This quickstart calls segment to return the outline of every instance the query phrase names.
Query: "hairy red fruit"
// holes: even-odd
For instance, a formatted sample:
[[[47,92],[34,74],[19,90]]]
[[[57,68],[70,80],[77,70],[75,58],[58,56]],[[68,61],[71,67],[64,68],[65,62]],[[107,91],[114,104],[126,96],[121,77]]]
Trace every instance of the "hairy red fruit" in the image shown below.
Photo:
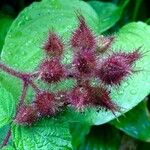
[[[43,47],[43,48],[48,55],[51,56],[60,56],[63,52],[64,49],[63,44],[61,40],[57,34],[53,32],[50,32],[48,38]]]
[[[64,76],[64,69],[62,65],[61,65],[59,60],[57,59],[53,59],[49,60],[46,60],[43,62],[42,63],[40,66],[40,71],[41,79],[46,82],[48,83],[57,82]]]
[[[126,57],[123,56],[118,54],[114,54],[112,55],[103,61],[98,70],[97,74],[102,81],[103,82],[106,84],[110,84],[111,85],[116,84],[120,84],[120,83],[124,78],[125,77],[131,73],[132,72],[132,68],[131,67],[127,61]]]
[[[91,94],[91,90],[90,87],[84,86],[79,86],[77,87],[76,87],[72,90],[69,92],[68,97],[68,101],[71,105],[72,106],[76,108],[77,109],[81,109],[88,105],[90,102],[91,96],[90,92]]]
[[[132,52],[125,54],[125,56],[127,59],[127,63],[129,63],[131,65],[136,61],[142,57],[140,51],[139,53],[139,49],[137,50],[136,50]]]
[[[37,121],[37,120],[39,116],[38,117],[38,112],[36,106],[32,104],[33,105],[27,105],[29,106],[25,105],[20,106],[19,110],[18,111],[16,116],[15,121],[16,122],[19,124],[28,125],[30,125],[36,121]]]
[[[35,98],[35,103],[38,111],[40,115],[45,117],[48,116],[54,116],[59,109],[59,107],[58,109],[59,105],[56,100],[55,98],[55,94],[45,91],[38,93],[37,94]]]
[[[106,88],[102,87],[93,87],[92,90],[92,96],[91,105],[95,107],[103,107],[113,112],[114,114],[114,111],[119,111],[119,107],[113,102],[112,101],[110,95],[110,93]]]
[[[103,53],[107,51],[109,49],[113,42],[115,37],[113,36],[105,36],[107,37],[103,36],[99,36],[96,41],[96,51],[99,53]]]
[[[92,53],[94,52],[88,51],[83,51],[79,53],[75,56],[73,63],[75,67],[79,73],[78,72],[79,76],[85,75],[83,76],[87,75],[89,76],[89,74],[90,74],[94,71],[96,64],[96,58],[94,54]]]
[[[142,57],[141,52],[140,54],[139,49],[132,52],[128,53],[121,52],[115,53],[114,52],[113,57],[117,57],[121,59],[125,59],[124,60],[127,64],[131,65],[136,61]]]
[[[74,49],[83,50],[93,50],[93,49],[95,46],[95,38],[92,32],[88,26],[87,25],[83,16],[79,15],[81,16],[78,16],[79,24],[78,28],[75,30],[72,36],[71,41],[71,45]]]

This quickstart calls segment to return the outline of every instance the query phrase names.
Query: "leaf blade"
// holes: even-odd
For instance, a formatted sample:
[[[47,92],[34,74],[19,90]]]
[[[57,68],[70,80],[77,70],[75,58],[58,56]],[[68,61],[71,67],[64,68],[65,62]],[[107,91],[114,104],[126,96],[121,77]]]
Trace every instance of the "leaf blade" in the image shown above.
[[[150,136],[149,132],[150,128],[150,122],[149,113],[146,107],[146,102],[142,102],[130,111],[125,114],[125,116],[122,116],[118,118],[119,120],[119,122],[115,120],[114,120],[111,122],[110,123],[127,134],[137,139],[148,142],[150,141]]]
[[[47,149],[66,150],[70,150],[72,149],[71,140],[71,136],[69,130],[69,125],[61,122],[61,121],[54,119],[45,119],[30,127],[20,126],[14,124],[12,130],[13,138],[15,145],[17,148],[18,149],[22,149],[27,150],[32,149],[36,150],[43,149]]]
[[[4,88],[0,85],[0,128],[4,126],[5,125],[6,125],[11,122],[14,109],[13,100],[14,102],[14,100],[11,94]]]
[[[99,28],[101,33],[107,30],[116,24],[116,23],[121,17],[122,12],[122,8],[118,6],[117,6],[114,4],[109,2],[93,1],[89,1],[88,3],[90,4],[97,13],[99,17]]]

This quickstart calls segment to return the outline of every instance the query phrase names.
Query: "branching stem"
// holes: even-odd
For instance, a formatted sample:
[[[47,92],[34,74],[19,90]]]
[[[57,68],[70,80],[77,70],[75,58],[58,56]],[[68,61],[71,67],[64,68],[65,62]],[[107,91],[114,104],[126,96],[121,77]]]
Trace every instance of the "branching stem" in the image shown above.
[[[23,80],[26,80],[26,78],[29,78],[29,74],[20,72],[13,69],[9,67],[8,67],[4,64],[0,62],[0,69],[9,74],[15,77],[19,78]]]
[[[31,86],[35,91],[37,93],[41,91],[36,84],[32,81],[30,83]]]
[[[21,96],[20,97],[18,106],[16,111],[17,113],[21,105],[23,105],[25,101],[25,99],[27,92],[28,87],[31,86],[36,93],[41,91],[38,87],[34,82],[33,79],[34,81],[34,76],[35,78],[38,74],[38,72],[33,74],[34,73],[25,73],[17,71],[7,66],[1,62],[0,63],[0,70],[1,70],[21,80],[22,80],[23,84]],[[3,141],[1,148],[7,145],[8,142],[10,138],[11,134],[11,129],[9,129],[5,138]]]
[[[28,83],[24,82],[23,84],[22,93],[20,98],[20,102],[18,106],[19,107],[23,104],[24,104],[25,97],[27,92],[28,87]]]
[[[3,141],[3,142],[0,148],[2,148],[7,145],[7,144],[9,141],[11,134],[11,129],[9,129],[4,140]]]

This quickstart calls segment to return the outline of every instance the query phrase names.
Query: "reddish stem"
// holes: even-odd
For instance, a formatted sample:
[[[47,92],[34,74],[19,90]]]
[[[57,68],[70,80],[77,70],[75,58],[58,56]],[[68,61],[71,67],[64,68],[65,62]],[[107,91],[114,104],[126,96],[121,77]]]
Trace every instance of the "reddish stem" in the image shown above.
[[[20,99],[20,101],[18,107],[20,107],[24,102],[27,91],[28,87],[28,83],[24,82],[23,84],[22,93]]]
[[[40,90],[37,86],[33,81],[32,78],[36,77],[39,74],[37,73],[32,74],[28,73],[23,73],[15,70],[11,68],[0,62],[0,69],[9,74],[13,76],[22,80],[23,82],[22,94],[21,95],[17,109],[16,113],[17,112],[18,112],[19,107],[24,104],[24,101],[26,96],[27,90],[29,86],[30,85],[35,91],[36,92],[40,92]],[[3,141],[2,146],[0,147],[2,147],[6,146],[8,142],[11,135],[11,130],[10,128],[4,140]]]
[[[36,84],[32,81],[31,80],[29,84],[32,86],[32,87],[37,93],[41,91]]]
[[[5,72],[6,72],[11,75],[21,79],[23,80],[27,80],[25,79],[29,78],[29,74],[23,73],[16,71],[13,69],[9,67],[7,67],[4,63],[3,65],[0,61],[0,69],[1,69]]]
[[[38,72],[33,72],[31,75],[32,78],[37,78],[39,76],[39,72],[37,71]]]
[[[31,73],[33,74],[27,73],[25,73],[19,72],[9,67],[7,67],[4,63],[3,65],[0,61],[0,69],[1,69],[5,72],[9,74],[22,80],[23,80],[24,85],[23,86],[24,89],[22,90],[25,91],[21,94],[23,94],[21,100],[24,99],[26,92],[27,89],[26,88],[28,87],[29,83],[36,92],[37,92],[41,91],[40,90],[30,78],[34,77],[33,78],[38,76],[39,74],[39,72]]]
[[[11,129],[9,129],[5,138],[3,141],[3,144],[2,142],[1,148],[2,148],[7,145],[7,144],[9,141],[11,134]]]

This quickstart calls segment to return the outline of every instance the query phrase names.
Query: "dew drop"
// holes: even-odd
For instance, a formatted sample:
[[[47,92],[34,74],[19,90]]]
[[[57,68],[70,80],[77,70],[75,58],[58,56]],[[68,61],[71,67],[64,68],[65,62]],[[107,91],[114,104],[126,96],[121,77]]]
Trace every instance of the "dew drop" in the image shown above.
[[[27,46],[29,46],[32,42],[33,41],[28,41],[24,44]]]
[[[20,27],[22,23],[22,21],[18,22],[18,27]]]
[[[133,133],[136,135],[138,135],[138,132],[135,130],[133,130]]]
[[[120,95],[121,95],[125,92],[123,91],[125,90],[121,89],[116,92]]]
[[[10,34],[9,33],[7,37],[10,38],[13,36]]]
[[[137,94],[135,93],[137,92],[133,89],[129,92],[133,95]]]
[[[26,53],[27,52],[23,51],[22,50],[21,55],[25,55]]]
[[[126,82],[124,82],[123,87],[125,88],[129,86],[129,84],[126,80]]]
[[[28,15],[27,17],[26,15],[25,20],[28,21],[29,19]]]
[[[49,10],[46,12],[50,13],[52,11]]]

